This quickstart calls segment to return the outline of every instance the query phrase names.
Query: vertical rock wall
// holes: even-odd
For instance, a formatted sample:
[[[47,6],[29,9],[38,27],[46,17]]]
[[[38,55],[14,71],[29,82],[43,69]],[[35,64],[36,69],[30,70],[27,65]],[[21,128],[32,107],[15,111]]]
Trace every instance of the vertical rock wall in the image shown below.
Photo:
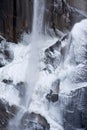
[[[64,32],[71,30],[72,26],[77,22],[78,22],[82,19],[87,18],[86,11],[87,13],[87,1],[85,0],[79,0],[81,1],[77,0],[50,0],[50,2],[47,0],[46,0],[47,4],[46,2],[46,14],[48,19],[47,23],[50,23],[47,25],[49,25],[51,29],[52,27],[55,32],[57,28],[58,29]]]
[[[4,37],[10,41],[18,42],[17,41],[19,40],[20,36],[24,31],[29,32],[27,31],[31,32],[32,25],[33,9],[33,0],[0,0],[0,34],[4,36],[6,36]],[[71,30],[71,29],[74,24],[82,19],[87,18],[86,11],[87,13],[87,1],[85,0],[45,0],[45,6],[44,25],[45,25],[44,29],[46,29],[43,31],[46,31],[48,27],[52,28],[55,33],[56,33],[56,29],[58,29],[64,32]]]
[[[5,36],[5,38],[11,41],[17,42],[20,36],[20,34],[24,33],[23,32],[23,31],[27,31],[27,33],[29,28],[31,30],[32,14],[32,1],[30,0],[0,0],[0,34],[4,36]]]

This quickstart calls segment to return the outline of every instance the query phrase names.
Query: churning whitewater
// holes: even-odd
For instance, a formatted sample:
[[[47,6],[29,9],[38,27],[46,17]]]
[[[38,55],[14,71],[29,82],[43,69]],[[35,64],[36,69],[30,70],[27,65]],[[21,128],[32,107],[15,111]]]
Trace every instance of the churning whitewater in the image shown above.
[[[24,104],[20,104],[20,108],[23,109],[19,111],[14,119],[9,122],[9,126],[8,130],[20,130],[20,123],[23,116],[26,111],[29,111],[29,107],[32,97],[33,92],[37,81],[38,81],[39,75],[39,64],[40,52],[42,48],[40,44],[44,44],[42,43],[44,42],[40,41],[42,37],[43,33],[42,34],[43,23],[44,11],[44,7],[45,5],[44,0],[34,0],[34,4],[33,11],[34,12],[33,17],[33,23],[31,37],[30,46],[29,44],[30,50],[29,61],[26,72],[27,72],[26,75],[26,83],[27,81],[26,93],[23,101],[26,103],[21,102]]]
[[[44,28],[44,18],[45,4],[45,0],[34,0],[34,4],[33,11],[34,12],[33,17],[32,32],[30,37],[25,34],[24,37],[26,37],[22,42],[17,45],[11,45],[11,49],[15,51],[14,52],[15,57],[13,62],[9,65],[0,71],[1,76],[5,79],[11,77],[12,77],[14,82],[14,87],[17,82],[24,81],[25,84],[26,82],[25,88],[25,92],[23,97],[19,96],[19,92],[15,88],[11,86],[10,86],[7,90],[5,85],[4,88],[2,83],[1,85],[0,83],[2,92],[0,92],[0,94],[1,98],[5,98],[9,103],[11,105],[15,104],[18,107],[16,115],[13,119],[9,121],[8,130],[64,130],[63,125],[64,118],[63,120],[63,118],[64,110],[70,99],[70,92],[77,89],[82,87],[87,86],[87,75],[86,77],[87,71],[87,35],[86,37],[87,31],[87,20],[84,20],[79,23],[75,24],[75,25],[70,34],[64,35],[61,39],[57,38],[53,39],[47,36],[46,38],[43,34]],[[24,41],[30,42],[29,43],[29,44],[25,46],[25,45]],[[10,92],[10,96],[9,98],[9,94]],[[9,88],[9,93],[8,91]],[[5,93],[4,95],[2,94]]]

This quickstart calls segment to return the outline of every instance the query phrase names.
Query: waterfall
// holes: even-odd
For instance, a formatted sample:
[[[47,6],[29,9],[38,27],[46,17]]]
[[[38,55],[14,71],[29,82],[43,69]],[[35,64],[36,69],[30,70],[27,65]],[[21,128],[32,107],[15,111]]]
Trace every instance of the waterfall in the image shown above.
[[[23,116],[25,111],[29,111],[29,107],[33,92],[37,81],[39,77],[39,52],[40,52],[38,48],[39,44],[40,44],[39,40],[41,39],[42,33],[43,24],[44,10],[44,0],[34,0],[33,13],[34,11],[33,18],[33,23],[32,28],[31,39],[30,46],[29,46],[31,50],[29,57],[29,61],[28,65],[27,70],[26,82],[28,83],[28,87],[26,89],[26,94],[24,98],[25,103],[22,102],[20,105],[21,109],[22,108],[24,109],[20,110],[14,119],[10,121],[8,130],[20,130],[20,125],[21,119]]]
[[[33,41],[38,40],[39,40],[39,39],[41,36],[43,28],[43,24],[44,14],[45,0],[34,0],[34,4],[33,8],[34,6],[33,10],[34,12],[33,16],[33,20],[32,33],[32,39]]]
[[[26,97],[27,101],[26,104],[26,108],[28,109],[32,96],[35,86],[36,83],[39,77],[39,63],[40,51],[39,44],[41,44],[41,42],[39,42],[42,37],[43,33],[42,32],[43,25],[44,11],[44,0],[34,0],[33,13],[34,11],[33,18],[32,32],[31,37],[31,52],[29,58],[30,56],[29,61],[28,67],[27,71],[28,69],[27,73],[28,71],[27,75],[27,79],[26,77],[28,85]]]

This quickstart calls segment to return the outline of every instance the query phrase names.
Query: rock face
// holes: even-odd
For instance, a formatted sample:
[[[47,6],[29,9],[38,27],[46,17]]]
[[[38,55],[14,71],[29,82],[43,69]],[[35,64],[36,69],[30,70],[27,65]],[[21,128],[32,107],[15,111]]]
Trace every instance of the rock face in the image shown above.
[[[0,130],[7,130],[7,127],[10,119],[13,118],[16,113],[17,109],[16,106],[9,106],[9,104],[4,100],[0,100]]]
[[[70,95],[68,105],[66,107],[64,111],[64,130],[77,130],[77,129],[81,130],[79,129],[83,130],[87,130],[87,87],[84,87],[80,89],[75,90],[77,91],[72,91]]]
[[[60,88],[59,95],[59,99],[58,101],[60,102],[59,106],[64,106],[60,108],[62,109],[63,107],[63,124],[64,130],[87,130],[87,36],[86,38],[87,28],[87,20],[82,20],[80,23],[76,24],[75,25],[71,32],[69,36],[68,35],[64,36],[61,40],[57,42],[53,45],[46,49],[45,54],[46,58],[45,58],[46,64],[47,65],[45,70],[48,70],[49,66],[48,68],[49,64],[51,66],[52,70],[58,68],[59,64],[62,69],[62,66],[64,70],[62,72],[60,68],[57,74],[60,73],[58,78],[60,78],[60,82],[59,86]],[[58,51],[60,51],[61,61],[59,62],[58,62]],[[51,73],[52,73],[51,69],[50,72]],[[68,65],[69,69],[67,67]],[[56,61],[57,59],[57,63]],[[59,63],[61,62],[61,64]],[[72,67],[73,65],[73,69]],[[85,82],[86,84],[84,84]],[[70,40],[67,40],[68,39]],[[53,60],[54,59],[56,60]]]
[[[28,114],[30,113],[25,113],[21,121],[21,130],[29,130],[27,129],[34,130],[50,130],[50,127],[45,118],[38,114],[32,113]]]
[[[8,45],[4,39],[0,44],[0,67],[2,67],[9,63],[13,61],[14,57],[14,55],[13,51],[11,51],[9,43]]]
[[[32,25],[33,7],[33,0],[10,0],[4,1],[6,0],[1,0],[0,3],[0,34],[4,36],[5,36],[5,38],[11,41],[17,42],[20,38],[20,36],[24,31],[29,32],[27,31],[31,32]],[[56,29],[58,29],[62,31],[63,32],[69,31],[75,23],[81,20],[82,19],[87,18],[86,12],[87,10],[87,2],[84,0],[49,0],[45,0],[45,7],[44,24],[44,31],[48,31],[50,27],[57,35],[57,33]]]
[[[49,48],[45,50],[45,55],[44,62],[46,65],[46,71],[47,69],[50,73],[52,68],[53,69],[55,70],[60,63],[61,58],[60,60],[61,56],[60,52],[61,46],[60,48],[61,42],[62,41],[58,41],[53,45],[49,47]]]
[[[14,118],[19,110],[20,110],[19,106],[15,105],[11,105],[11,103],[9,106],[9,102],[5,100],[2,98],[0,100],[0,130],[9,130],[7,128],[10,126],[8,125],[10,120]],[[20,103],[23,102],[22,104],[26,102],[21,98],[24,98],[25,94],[25,87],[26,83],[22,82],[20,82],[16,84],[14,84],[13,80],[9,79],[4,79],[3,78],[2,83],[5,83],[2,85],[6,85],[6,86],[8,89],[9,92],[9,87],[11,86],[16,89],[18,90],[20,99],[21,99],[20,102]]]
[[[20,34],[24,33],[22,32],[24,31],[28,31],[29,28],[31,31],[32,13],[32,1],[30,0],[10,0],[4,1],[6,0],[1,0],[0,3],[0,34],[4,36],[5,36],[5,38],[11,41],[18,42],[16,41],[20,38]]]

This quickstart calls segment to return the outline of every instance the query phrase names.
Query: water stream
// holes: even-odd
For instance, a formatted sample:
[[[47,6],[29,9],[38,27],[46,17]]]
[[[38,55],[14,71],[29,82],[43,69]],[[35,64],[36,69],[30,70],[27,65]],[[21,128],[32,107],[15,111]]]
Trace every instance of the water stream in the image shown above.
[[[39,77],[39,55],[40,51],[39,49],[41,48],[38,49],[40,43],[39,40],[41,40],[42,36],[43,25],[44,11],[45,6],[44,2],[46,1],[42,0],[34,0],[33,13],[34,11],[33,16],[33,23],[32,28],[31,39],[30,46],[29,46],[31,49],[31,51],[29,55],[29,61],[27,69],[27,72],[26,81],[28,85],[26,88],[26,94],[24,98],[25,103],[22,104],[21,102],[20,107],[23,109],[19,111],[13,120],[10,121],[9,124],[8,130],[18,130],[22,129],[20,127],[20,123],[23,116],[25,112],[25,111],[29,111],[29,107],[32,97],[33,92],[35,87],[35,85]]]
[[[43,34],[42,27],[43,29],[43,23],[44,13],[44,9],[45,3],[44,5],[44,0],[34,0],[33,13],[34,11],[33,18],[33,24],[32,28],[31,41],[31,52],[29,58],[29,62],[27,71],[27,75],[26,79],[28,84],[26,96],[27,101],[26,104],[26,109],[30,108],[29,107],[29,106],[32,96],[35,86],[36,83],[39,77],[39,64],[40,50],[41,48],[39,47],[42,42],[39,41],[43,39],[41,39]]]

